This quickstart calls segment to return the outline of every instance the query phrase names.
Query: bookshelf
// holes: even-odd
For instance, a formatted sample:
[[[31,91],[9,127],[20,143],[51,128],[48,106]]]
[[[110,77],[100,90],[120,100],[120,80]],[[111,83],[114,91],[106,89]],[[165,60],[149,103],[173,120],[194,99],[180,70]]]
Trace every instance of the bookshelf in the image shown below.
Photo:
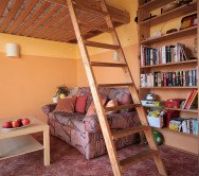
[[[151,44],[156,42],[160,42],[163,41],[177,38],[191,35],[197,34],[197,26],[192,26],[194,27],[190,27],[186,29],[185,29],[175,32],[174,32],[170,34],[166,34],[159,37],[151,38],[149,38],[145,40],[141,41],[141,44]]]
[[[198,87],[187,87],[183,86],[181,87],[140,87],[140,89],[168,89],[166,90],[171,89],[194,89]]]
[[[196,113],[197,115],[198,111],[197,109],[187,109],[173,108],[164,108],[167,110],[172,110],[184,112],[195,113]]]
[[[181,16],[185,15],[183,14],[193,13],[197,13],[197,3],[195,2],[191,3],[189,5],[185,5],[178,7],[163,14],[152,18],[147,20],[142,20],[140,23],[140,25],[145,25],[150,23],[150,25],[155,25],[159,23],[162,23],[171,19],[171,18],[175,18]]]
[[[197,64],[197,60],[195,59],[193,60],[183,61],[175,63],[171,63],[161,64],[146,66],[141,66],[141,69],[151,68],[164,67],[168,67],[182,65],[193,64]]]
[[[138,21],[139,41],[140,53],[139,57],[140,61],[140,81],[142,74],[147,74],[157,72],[169,72],[192,70],[198,70],[199,66],[198,64],[199,54],[199,24],[188,27],[180,30],[180,26],[173,27],[172,24],[170,28],[178,28],[178,30],[174,32],[168,34],[159,27],[160,26],[164,26],[166,29],[165,22],[169,26],[170,21],[178,20],[178,25],[180,19],[184,17],[196,13],[199,17],[199,3],[197,0],[193,0],[191,3],[182,5],[171,10],[167,12],[157,14],[158,9],[159,9],[166,5],[175,1],[176,0],[166,0],[162,1],[158,0],[152,0],[146,3],[144,0],[139,0],[138,15]],[[142,59],[143,55],[142,50],[143,46],[146,46],[150,48],[160,48],[165,45],[174,45],[178,43],[178,42],[183,44],[193,52],[196,47],[194,42],[197,38],[197,54],[195,51],[194,55],[195,59],[190,59],[182,60],[178,62],[173,62],[143,65]],[[180,132],[173,131],[168,128],[154,128],[162,133],[165,139],[165,145],[184,151],[197,155],[199,151],[199,139],[198,135],[189,134]],[[199,74],[197,71],[197,85],[191,86],[146,86],[148,87],[141,86],[141,80],[140,83],[140,96],[142,100],[147,93],[152,93],[156,94],[160,97],[162,101],[173,98],[182,98],[186,99],[188,93],[196,88],[198,91],[199,79]],[[197,118],[199,121],[198,115],[199,109],[190,109],[172,108],[160,107],[166,110],[172,110],[179,111],[181,116],[186,119]],[[151,37],[152,32],[154,27],[158,32],[159,30],[163,34]],[[151,14],[156,16],[149,18]],[[156,11],[156,14],[153,12]],[[160,29],[158,30],[158,26]]]

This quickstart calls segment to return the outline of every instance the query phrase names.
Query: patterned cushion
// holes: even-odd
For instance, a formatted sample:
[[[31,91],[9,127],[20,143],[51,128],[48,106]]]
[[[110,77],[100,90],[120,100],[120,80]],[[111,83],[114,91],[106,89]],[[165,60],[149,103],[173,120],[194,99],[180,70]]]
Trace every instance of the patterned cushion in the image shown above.
[[[118,105],[118,102],[115,100],[109,100],[107,104],[106,103],[106,107],[114,107]],[[109,111],[108,114],[115,113],[117,113],[117,111]]]
[[[139,121],[137,117],[137,113],[133,111],[134,112],[127,112],[117,113],[113,113],[108,115],[108,120],[110,127],[110,128],[115,129],[122,129],[131,127],[139,124]],[[85,126],[86,131],[88,131],[90,133],[94,133],[100,131],[100,126],[98,120],[97,115],[93,115],[91,116],[86,116],[83,120],[83,122]]]
[[[93,101],[90,105],[86,114],[86,116],[91,116],[96,114],[94,102]]]
[[[59,99],[56,107],[54,111],[55,112],[60,112],[73,113],[74,111],[75,106],[73,105],[75,105],[75,101],[76,97],[66,97],[68,98],[60,99]]]
[[[86,113],[88,110],[88,109],[90,106],[93,100],[92,101],[92,97],[91,92],[89,87],[80,87],[77,92],[76,96],[81,96],[86,95],[88,96],[86,108]],[[110,88],[100,88],[99,90],[99,94],[102,96],[107,98],[109,94],[110,90]]]
[[[132,103],[132,100],[129,90],[125,88],[115,89],[113,89],[115,88],[111,89],[109,96],[109,99],[114,99],[121,105],[128,104]]]
[[[86,116],[89,116],[96,115],[96,112],[94,103],[92,100],[92,103],[90,105],[86,114]],[[107,100],[108,99],[104,96],[101,96],[101,100],[103,105],[105,105]]]
[[[72,128],[76,128],[74,124],[77,122],[80,122],[78,123],[82,124],[83,119],[85,116],[85,115],[78,113],[69,113],[57,112],[52,113],[54,114],[54,116],[59,123],[63,125],[67,125],[71,127]]]

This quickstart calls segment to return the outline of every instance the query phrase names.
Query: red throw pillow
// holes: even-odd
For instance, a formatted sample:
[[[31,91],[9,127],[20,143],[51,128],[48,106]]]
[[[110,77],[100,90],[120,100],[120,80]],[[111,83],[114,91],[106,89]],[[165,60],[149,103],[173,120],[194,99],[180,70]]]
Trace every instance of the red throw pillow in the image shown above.
[[[70,113],[74,113],[75,105],[75,101],[76,97],[67,97],[63,99],[59,99],[56,107],[54,111],[55,112],[63,112]]]
[[[75,107],[75,111],[79,113],[83,113],[83,115],[86,111],[86,107],[87,101],[88,96],[86,95],[84,96],[78,96],[76,99]]]

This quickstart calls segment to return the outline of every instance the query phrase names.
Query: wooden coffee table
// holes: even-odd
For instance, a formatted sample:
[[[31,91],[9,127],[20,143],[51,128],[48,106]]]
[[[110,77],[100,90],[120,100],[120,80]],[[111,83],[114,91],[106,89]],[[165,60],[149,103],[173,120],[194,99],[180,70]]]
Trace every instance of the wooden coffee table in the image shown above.
[[[2,123],[11,120],[17,120],[15,119],[0,119],[0,160],[8,158],[25,154],[41,150],[45,151],[44,152],[44,165],[46,166],[50,165],[50,154],[49,133],[49,126],[45,123],[42,122],[37,119],[33,118],[29,118],[31,122],[29,126],[9,131],[1,128],[2,127]],[[35,139],[30,135],[38,132],[42,132],[43,134],[43,145],[42,145]]]

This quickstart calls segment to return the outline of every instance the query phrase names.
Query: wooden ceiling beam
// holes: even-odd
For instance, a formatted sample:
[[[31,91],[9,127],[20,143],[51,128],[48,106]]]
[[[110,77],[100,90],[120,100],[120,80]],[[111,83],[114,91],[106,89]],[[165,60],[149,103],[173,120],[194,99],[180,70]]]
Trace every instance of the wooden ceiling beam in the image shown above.
[[[31,19],[27,20],[26,23],[25,23],[19,26],[21,27],[19,29],[16,33],[18,35],[23,35],[23,33],[26,29],[27,31],[27,28],[31,27],[32,25],[36,20],[39,16],[41,16],[44,11],[49,8],[50,4],[51,3],[46,2],[39,7],[39,8],[35,10],[33,16],[32,14]]]
[[[36,30],[38,31],[33,31],[35,32],[31,35],[36,36],[45,36],[49,34],[54,28],[56,24],[60,24],[61,19],[63,19],[63,17],[64,17],[66,13],[65,14],[65,10],[63,7],[59,12],[58,11],[56,15],[55,13],[55,16],[46,23],[43,25],[38,29]]]
[[[9,28],[10,29],[6,30],[6,32],[11,33],[12,33],[16,30],[17,30],[18,27],[23,23],[26,18],[30,13],[35,5],[39,0],[32,0],[22,11],[18,17]]]
[[[101,26],[97,25],[89,24],[85,22],[81,21],[79,21],[80,26],[89,27],[90,27],[95,30],[97,30],[103,32],[107,32],[108,30],[108,28],[104,25],[99,25]]]
[[[65,30],[66,26],[62,24],[65,24],[67,20],[69,22],[67,23],[71,23],[70,18],[68,15],[66,15],[59,19],[56,24],[55,23],[54,27],[49,29],[48,33],[45,34],[47,38],[50,38],[56,35],[57,33],[62,34],[60,31],[63,30]],[[71,29],[67,31],[71,32],[69,31],[73,30],[72,25],[72,24],[68,24],[68,26],[71,26]]]
[[[48,22],[49,18],[53,17],[54,14],[58,11],[59,7],[60,6],[55,5],[57,6],[52,7],[48,12],[49,13],[47,13],[35,23],[34,24],[34,25],[30,27],[32,28],[29,28],[25,34],[28,36],[30,35],[35,31],[41,26]]]
[[[0,16],[1,18],[3,14],[8,2],[8,0],[1,0],[0,11]]]
[[[16,0],[13,6],[10,11],[9,11],[7,16],[4,18],[3,22],[0,26],[0,32],[4,32],[9,25],[13,17],[15,17],[16,14],[20,7],[23,2],[23,0]]]
[[[64,0],[43,0],[51,3],[55,3],[61,5],[66,6],[66,1]]]
[[[99,17],[104,18],[107,14],[101,11],[101,9],[97,8],[99,6],[95,5],[96,3],[99,0],[96,0],[96,2],[90,3],[92,1],[86,0],[75,0],[74,2],[76,6],[77,10],[77,12],[83,12],[84,14],[85,10],[87,14],[88,13],[93,14]],[[108,7],[111,16],[113,21],[116,21],[123,24],[131,22],[130,21],[130,16],[128,12],[123,10],[118,9],[108,5],[107,7]],[[55,3],[63,5],[67,7],[66,2],[65,0],[43,0],[45,1],[52,2],[50,3]],[[77,14],[78,16],[78,13]]]

